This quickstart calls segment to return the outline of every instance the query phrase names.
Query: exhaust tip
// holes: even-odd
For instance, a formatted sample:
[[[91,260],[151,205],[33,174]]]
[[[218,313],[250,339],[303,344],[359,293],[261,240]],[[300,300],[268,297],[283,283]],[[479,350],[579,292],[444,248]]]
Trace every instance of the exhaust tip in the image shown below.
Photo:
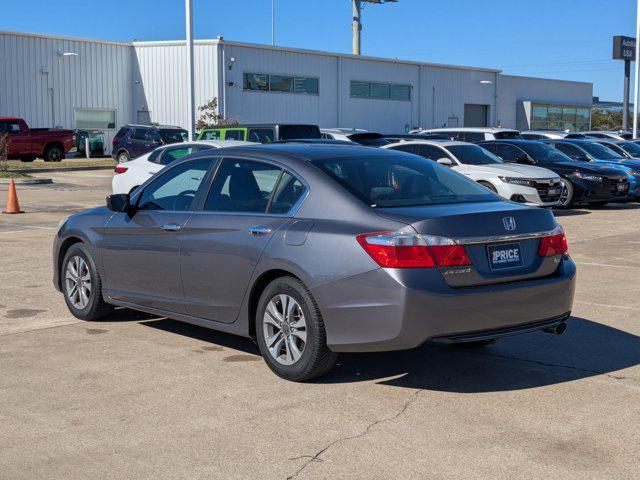
[[[543,329],[544,332],[553,334],[558,335],[560,335],[564,333],[567,327],[566,322],[563,321],[552,327],[550,327]]]

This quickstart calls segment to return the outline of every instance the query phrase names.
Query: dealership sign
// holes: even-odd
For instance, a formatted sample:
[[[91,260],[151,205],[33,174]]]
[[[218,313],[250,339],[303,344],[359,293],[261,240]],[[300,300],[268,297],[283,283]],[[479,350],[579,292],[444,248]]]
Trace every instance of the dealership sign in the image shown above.
[[[631,37],[621,36],[613,36],[613,59],[623,60],[628,61],[634,60],[635,56],[636,43],[636,39]]]

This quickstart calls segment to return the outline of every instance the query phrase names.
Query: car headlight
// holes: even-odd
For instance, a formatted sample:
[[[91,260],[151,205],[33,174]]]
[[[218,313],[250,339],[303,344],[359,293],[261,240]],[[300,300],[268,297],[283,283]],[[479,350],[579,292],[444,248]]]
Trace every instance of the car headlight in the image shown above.
[[[502,176],[498,177],[502,182],[519,185],[528,186],[533,186],[534,182],[530,180],[521,178],[507,177]]]
[[[581,179],[597,182],[603,182],[603,178],[602,176],[587,174],[583,174],[579,172],[573,172],[570,176]]]

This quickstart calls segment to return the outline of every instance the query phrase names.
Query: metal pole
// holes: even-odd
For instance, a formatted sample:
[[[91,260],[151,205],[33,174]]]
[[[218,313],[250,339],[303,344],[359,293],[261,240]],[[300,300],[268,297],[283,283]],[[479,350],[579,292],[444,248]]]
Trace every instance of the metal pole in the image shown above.
[[[623,104],[623,108],[622,129],[627,130],[629,125],[628,121],[629,113],[630,83],[630,68],[631,64],[630,60],[625,60],[624,65],[624,83]]]
[[[272,26],[271,24],[272,30],[272,46],[275,46],[275,0],[272,0]]]
[[[353,33],[352,46],[352,53],[355,55],[361,55],[361,31],[362,27],[361,22],[361,0],[352,0],[353,8],[353,12],[352,29]]]
[[[634,70],[635,79],[634,80],[634,106],[633,110],[634,114],[633,123],[633,139],[637,138],[638,128],[638,108],[639,98],[638,100],[639,92],[639,79],[640,49],[639,50],[638,45],[640,38],[640,0],[638,0],[637,5],[636,37],[636,50]]]
[[[188,77],[187,86],[187,99],[188,121],[188,125],[187,129],[189,133],[189,140],[195,140],[195,110],[194,65],[194,48],[192,8],[192,0],[185,0],[186,32],[186,42],[187,72]]]

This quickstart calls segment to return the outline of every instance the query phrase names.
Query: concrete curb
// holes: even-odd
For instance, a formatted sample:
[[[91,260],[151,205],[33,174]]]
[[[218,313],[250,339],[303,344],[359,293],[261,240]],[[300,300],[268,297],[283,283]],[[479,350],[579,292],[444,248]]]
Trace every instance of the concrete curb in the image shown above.
[[[13,169],[10,171],[27,174],[34,173],[45,173],[64,172],[81,171],[104,170],[113,170],[115,166],[85,166],[71,167],[49,168],[18,169]]]
[[[50,178],[17,178],[13,179],[5,178],[0,178],[0,185],[9,185],[12,179],[16,185],[31,185],[48,184],[52,184],[53,180]]]

